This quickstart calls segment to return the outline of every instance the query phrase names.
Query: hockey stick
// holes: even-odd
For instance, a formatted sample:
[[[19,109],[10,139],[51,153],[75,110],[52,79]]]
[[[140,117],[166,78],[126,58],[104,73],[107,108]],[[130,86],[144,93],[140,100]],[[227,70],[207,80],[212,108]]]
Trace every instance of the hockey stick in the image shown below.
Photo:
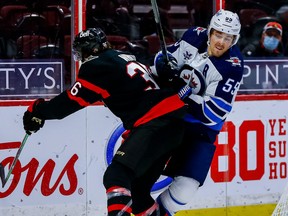
[[[160,43],[162,53],[167,61],[168,62],[169,62],[169,58],[168,57],[166,44],[162,26],[160,18],[160,15],[158,7],[156,0],[151,0],[151,3],[154,16],[154,19],[156,23],[156,26]]]
[[[4,166],[0,163],[0,175],[2,183],[2,187],[3,189],[8,180],[16,164],[16,163],[18,160],[21,152],[30,134],[26,133],[26,135],[25,135],[21,144],[12,163],[12,165],[11,165],[6,177],[5,176]]]

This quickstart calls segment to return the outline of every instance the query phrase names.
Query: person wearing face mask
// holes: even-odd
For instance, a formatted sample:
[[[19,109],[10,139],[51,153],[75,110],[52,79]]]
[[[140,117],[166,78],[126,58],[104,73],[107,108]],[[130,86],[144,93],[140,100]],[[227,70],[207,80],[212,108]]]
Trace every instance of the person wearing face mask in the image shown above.
[[[249,44],[242,50],[242,54],[246,57],[279,57],[283,56],[283,51],[282,34],[283,30],[282,29],[282,25],[277,22],[269,22],[264,26],[263,31],[260,40],[258,41],[253,42]]]

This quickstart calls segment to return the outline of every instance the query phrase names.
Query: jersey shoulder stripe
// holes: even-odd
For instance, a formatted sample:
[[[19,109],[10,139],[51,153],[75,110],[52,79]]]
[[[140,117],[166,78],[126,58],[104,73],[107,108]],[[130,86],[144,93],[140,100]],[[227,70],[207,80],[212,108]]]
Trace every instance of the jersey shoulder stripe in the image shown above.
[[[225,112],[229,112],[233,109],[232,108],[231,104],[229,104],[222,99],[214,97],[210,97],[211,101],[212,101],[216,104],[218,104],[216,105],[220,107],[225,110],[227,111]]]
[[[67,95],[70,100],[73,101],[74,101],[80,105],[81,107],[85,107],[90,105],[91,104],[85,101],[85,100],[80,97],[76,97],[73,95],[72,95],[70,91],[67,91]]]
[[[109,97],[110,95],[108,91],[97,86],[83,79],[77,79],[77,81],[78,81],[86,88],[96,93],[101,95],[103,99],[105,99]]]
[[[186,31],[183,35],[181,39],[182,40],[186,42],[192,46],[193,46],[199,49],[201,47],[204,45],[206,48],[207,46],[208,37],[207,34],[207,29],[202,27],[192,27]]]
[[[208,107],[206,103],[204,103],[203,111],[205,115],[209,120],[210,118],[210,121],[215,122],[219,122],[223,120],[222,118],[215,113],[214,113],[212,109],[210,109],[209,105]]]

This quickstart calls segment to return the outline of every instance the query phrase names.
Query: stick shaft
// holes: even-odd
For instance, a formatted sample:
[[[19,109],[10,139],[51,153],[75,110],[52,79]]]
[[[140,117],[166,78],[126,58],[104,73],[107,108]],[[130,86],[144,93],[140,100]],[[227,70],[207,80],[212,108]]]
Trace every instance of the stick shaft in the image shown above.
[[[30,135],[26,133],[17,152],[11,165],[6,177],[5,178],[4,182],[2,182],[3,187],[4,187],[10,176],[15,166],[17,161],[18,161],[20,155],[27,140],[29,136]]]
[[[165,38],[163,31],[162,24],[161,25],[160,15],[158,7],[156,0],[151,0],[151,3],[154,16],[154,19],[156,23],[156,26],[159,39],[162,53],[168,62],[169,60],[167,53],[167,50]]]

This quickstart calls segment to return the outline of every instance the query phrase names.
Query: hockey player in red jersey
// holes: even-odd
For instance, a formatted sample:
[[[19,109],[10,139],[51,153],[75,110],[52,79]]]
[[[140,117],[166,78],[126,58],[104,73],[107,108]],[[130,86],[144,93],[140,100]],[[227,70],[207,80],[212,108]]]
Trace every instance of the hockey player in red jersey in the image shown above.
[[[186,105],[171,88],[160,88],[149,75],[147,67],[136,61],[133,55],[111,49],[104,32],[98,28],[92,28],[80,32],[75,38],[73,45],[73,53],[76,60],[82,62],[76,82],[67,90],[48,101],[39,98],[29,106],[23,117],[24,128],[28,133],[38,131],[44,124],[45,120],[56,119],[61,119],[77,111],[98,101],[102,101],[115,115],[121,119],[125,128],[131,132],[117,151],[112,162],[105,172],[103,180],[107,195],[107,209],[109,216],[130,216],[133,189],[142,185],[133,184],[134,180],[147,178],[151,182],[156,181],[170,155],[179,146],[183,133],[183,117],[186,112]],[[151,172],[155,174],[153,178],[149,177]],[[166,142],[156,142],[160,138]]]

